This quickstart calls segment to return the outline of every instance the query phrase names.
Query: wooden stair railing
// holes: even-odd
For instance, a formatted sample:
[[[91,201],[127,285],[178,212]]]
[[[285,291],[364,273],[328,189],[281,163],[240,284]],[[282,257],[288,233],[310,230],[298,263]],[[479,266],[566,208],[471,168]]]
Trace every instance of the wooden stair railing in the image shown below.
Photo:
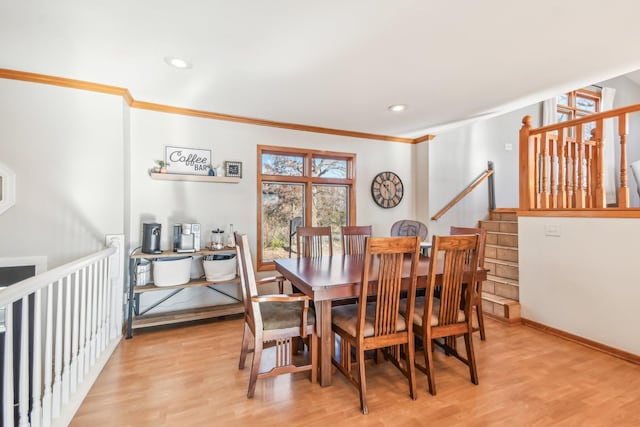
[[[520,155],[519,202],[521,210],[552,209],[583,209],[606,208],[608,204],[614,204],[615,200],[607,200],[604,185],[604,153],[603,130],[605,121],[617,119],[617,130],[620,146],[620,179],[617,191],[617,208],[629,208],[629,193],[627,167],[627,145],[629,114],[640,112],[640,103],[629,106],[594,114],[578,119],[533,129],[531,116],[525,116],[522,121],[523,125],[520,131]],[[595,127],[587,139],[583,132],[583,125],[595,122]]]
[[[489,196],[490,210],[495,209],[495,201],[493,180],[492,176],[494,172],[493,162],[489,161],[488,164],[488,169],[484,171],[471,183],[453,199],[432,217],[431,220],[437,220],[440,218],[449,210],[459,202],[468,194],[472,191],[486,179],[490,177],[489,186]]]

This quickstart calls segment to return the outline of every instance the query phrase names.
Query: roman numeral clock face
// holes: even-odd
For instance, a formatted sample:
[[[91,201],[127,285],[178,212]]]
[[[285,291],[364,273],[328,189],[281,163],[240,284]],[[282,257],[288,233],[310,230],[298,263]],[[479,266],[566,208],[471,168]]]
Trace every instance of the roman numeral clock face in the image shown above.
[[[386,171],[378,174],[372,181],[371,190],[372,196],[377,205],[383,208],[392,208],[398,205],[402,199],[404,191],[403,184],[399,177],[394,172]]]

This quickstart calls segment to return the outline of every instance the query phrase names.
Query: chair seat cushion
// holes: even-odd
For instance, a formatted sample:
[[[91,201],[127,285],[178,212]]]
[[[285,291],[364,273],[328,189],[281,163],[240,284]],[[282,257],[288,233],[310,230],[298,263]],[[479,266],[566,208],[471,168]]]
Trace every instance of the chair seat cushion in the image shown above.
[[[421,327],[423,324],[423,318],[425,307],[425,297],[417,297],[415,302],[415,306],[413,320],[414,324]],[[433,306],[430,326],[437,326],[439,323],[440,299],[434,298]],[[400,301],[400,312],[404,314],[406,311],[406,306],[407,302],[405,298]],[[463,310],[458,310],[458,315],[457,322],[465,322],[465,315]]]
[[[282,329],[294,327],[300,327],[303,305],[301,302],[261,302],[260,307],[263,323],[263,330],[269,330]],[[307,313],[307,324],[312,326],[315,322],[315,310],[311,303]]]
[[[351,304],[332,308],[332,323],[345,331],[350,335],[354,337],[356,336],[356,331],[358,315],[358,304]],[[375,313],[376,303],[368,303],[366,309],[364,331],[364,337],[370,337],[374,335],[374,329]],[[402,331],[406,330],[406,323],[404,317],[398,313],[397,324],[397,331]]]

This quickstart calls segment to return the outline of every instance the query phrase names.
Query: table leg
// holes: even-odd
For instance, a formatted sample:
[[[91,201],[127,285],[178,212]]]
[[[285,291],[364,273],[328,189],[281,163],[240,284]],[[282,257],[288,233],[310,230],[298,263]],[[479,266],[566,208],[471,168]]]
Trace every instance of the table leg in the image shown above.
[[[332,343],[332,339],[333,335],[331,331],[331,300],[327,301],[315,301],[316,313],[320,315],[317,323],[318,329],[318,333],[320,337],[320,385],[324,387],[332,384],[332,365],[331,361]]]

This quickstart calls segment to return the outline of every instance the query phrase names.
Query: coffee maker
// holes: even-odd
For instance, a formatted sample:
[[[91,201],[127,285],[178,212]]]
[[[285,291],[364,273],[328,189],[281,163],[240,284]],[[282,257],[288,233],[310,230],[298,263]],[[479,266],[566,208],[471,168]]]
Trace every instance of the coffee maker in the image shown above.
[[[174,224],[173,229],[173,252],[186,253],[200,251],[200,238],[201,231],[199,223],[185,223],[181,224]]]
[[[157,254],[162,252],[160,248],[161,232],[161,224],[157,223],[143,223],[142,253],[153,254]]]

